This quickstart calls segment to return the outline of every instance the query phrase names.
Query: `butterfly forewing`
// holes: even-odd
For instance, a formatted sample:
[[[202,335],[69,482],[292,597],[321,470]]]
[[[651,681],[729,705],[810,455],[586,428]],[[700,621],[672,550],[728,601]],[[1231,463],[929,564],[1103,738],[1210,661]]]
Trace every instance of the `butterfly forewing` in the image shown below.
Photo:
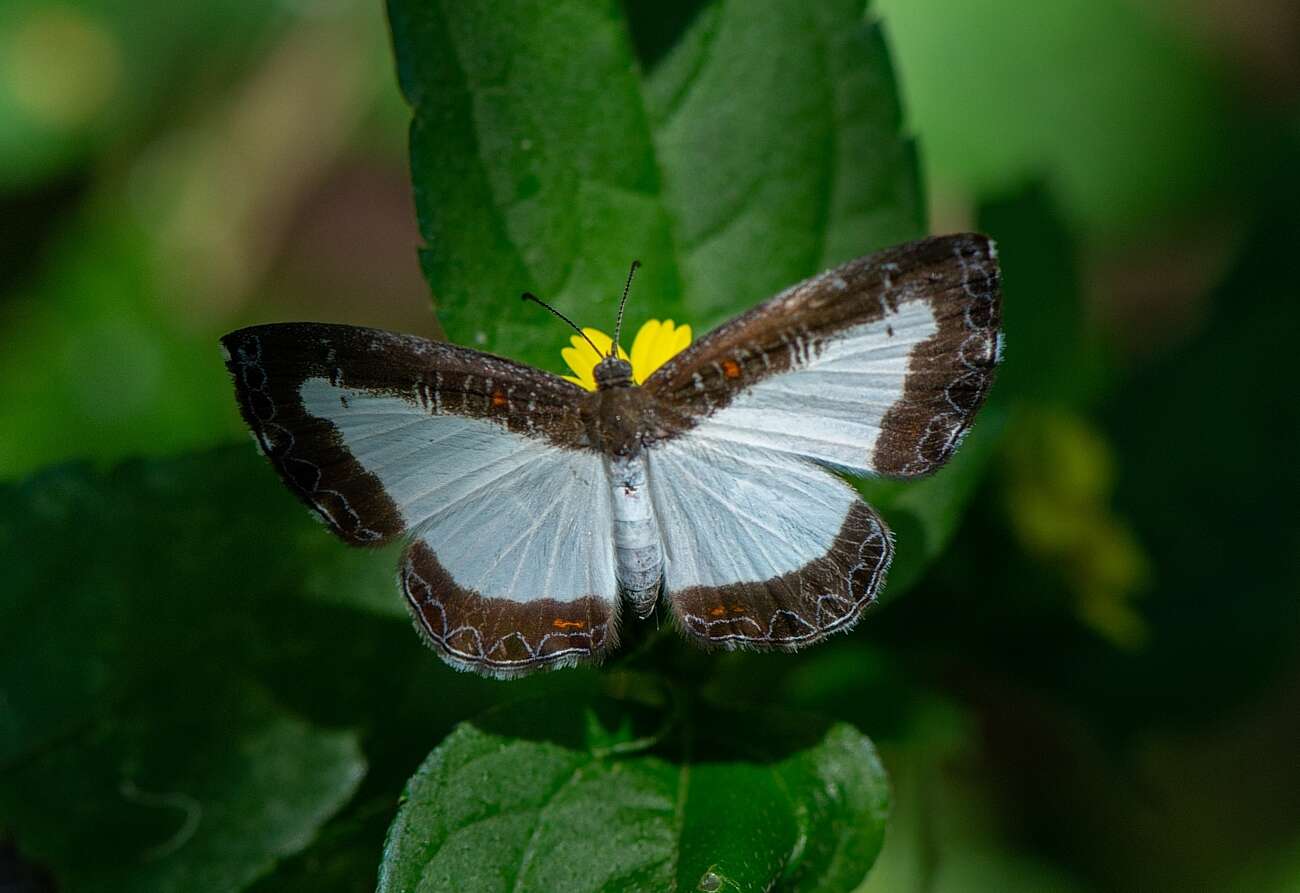
[[[653,374],[645,383],[647,390],[683,410],[693,426],[688,436],[773,449],[856,473],[906,477],[929,473],[946,461],[969,426],[990,385],[1000,351],[1000,281],[993,244],[983,236],[968,234],[927,239],[856,260],[792,287],[704,337]]]
[[[419,629],[452,665],[506,676],[592,657],[612,645],[617,602],[609,532],[612,521],[601,456],[585,448],[576,387],[550,374],[455,346],[370,329],[312,324],[283,324],[240,330],[223,340],[241,409],[257,440],[281,476],[341,538],[358,545],[410,538],[398,575]]]

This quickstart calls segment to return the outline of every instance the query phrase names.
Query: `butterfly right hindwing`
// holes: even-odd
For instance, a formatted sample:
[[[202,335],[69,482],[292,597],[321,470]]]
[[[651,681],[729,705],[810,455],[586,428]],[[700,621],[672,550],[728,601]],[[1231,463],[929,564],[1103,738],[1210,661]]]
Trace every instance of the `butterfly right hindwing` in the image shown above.
[[[780,452],[741,445],[728,445],[687,437],[650,451],[655,500],[666,549],[665,589],[682,630],[705,644],[732,648],[793,649],[813,644],[830,634],[850,628],[880,589],[893,553],[892,536],[883,522],[847,483],[819,468]]]

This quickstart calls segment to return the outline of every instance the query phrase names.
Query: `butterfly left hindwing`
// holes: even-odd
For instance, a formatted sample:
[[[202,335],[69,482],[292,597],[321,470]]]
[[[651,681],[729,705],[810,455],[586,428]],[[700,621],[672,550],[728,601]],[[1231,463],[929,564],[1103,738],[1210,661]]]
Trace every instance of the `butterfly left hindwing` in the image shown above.
[[[609,529],[612,522],[601,457],[580,445],[584,430],[577,409],[582,390],[548,373],[453,346],[370,329],[312,324],[280,324],[241,330],[223,339],[240,407],[258,442],[284,480],[340,537],[354,544],[376,544],[407,536],[412,540],[401,560],[399,579],[421,633],[453,665],[501,676],[598,657],[614,644],[618,604]]]

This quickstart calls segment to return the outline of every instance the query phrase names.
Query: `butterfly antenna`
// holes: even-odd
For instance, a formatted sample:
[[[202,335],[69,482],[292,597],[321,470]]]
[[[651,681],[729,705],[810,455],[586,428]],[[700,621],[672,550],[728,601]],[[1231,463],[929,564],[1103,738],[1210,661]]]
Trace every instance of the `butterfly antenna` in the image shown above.
[[[572,327],[593,349],[598,357],[600,355],[600,351],[584,331],[575,324],[566,316],[558,310],[530,292],[526,292],[521,295],[522,301],[531,301],[536,303],[543,307]]]
[[[615,333],[611,346],[610,356],[616,356],[619,347],[624,310],[634,275],[641,264],[639,260],[634,260],[631,265],[620,303],[616,322]]]

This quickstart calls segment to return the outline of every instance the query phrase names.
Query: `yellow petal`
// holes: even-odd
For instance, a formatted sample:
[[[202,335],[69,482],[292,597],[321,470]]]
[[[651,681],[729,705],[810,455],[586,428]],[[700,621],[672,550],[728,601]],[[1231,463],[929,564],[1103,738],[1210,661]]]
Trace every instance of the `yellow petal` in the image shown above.
[[[631,353],[631,361],[634,373],[634,378],[639,384],[648,374],[647,370],[654,351],[654,346],[662,325],[659,321],[653,319],[646,322],[638,332],[634,340]]]
[[[591,348],[579,339],[585,352],[576,347],[567,347],[562,349],[561,354],[564,361],[575,374],[573,379],[576,383],[589,390],[596,390],[593,371],[595,365],[590,360]]]
[[[672,320],[650,320],[643,326],[634,343],[633,352],[634,379],[640,384],[655,371],[689,344],[690,340],[690,326],[675,327]]]
[[[674,356],[686,348],[691,343],[692,337],[692,331],[690,325],[682,325],[677,328],[674,334],[674,338],[673,345],[671,349],[671,356]]]

